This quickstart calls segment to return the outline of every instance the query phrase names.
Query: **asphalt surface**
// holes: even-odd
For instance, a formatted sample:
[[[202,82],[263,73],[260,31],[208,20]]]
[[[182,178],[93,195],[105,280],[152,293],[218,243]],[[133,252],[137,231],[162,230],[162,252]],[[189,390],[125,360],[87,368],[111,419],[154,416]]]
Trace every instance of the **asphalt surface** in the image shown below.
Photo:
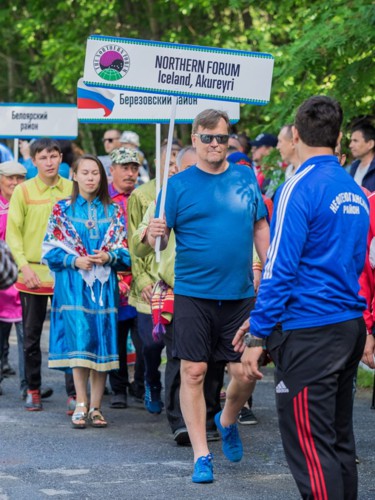
[[[254,397],[254,411],[260,423],[254,426],[239,426],[245,450],[243,460],[236,464],[228,462],[222,454],[220,441],[212,443],[211,451],[214,455],[215,480],[213,484],[197,485],[191,482],[193,462],[191,448],[177,446],[173,440],[164,413],[159,416],[150,415],[141,406],[130,399],[128,409],[109,409],[109,396],[104,397],[103,410],[109,423],[108,429],[72,429],[66,412],[66,398],[63,373],[46,368],[47,354],[43,356],[43,383],[54,388],[54,395],[44,402],[44,412],[26,412],[20,398],[17,375],[7,378],[2,382],[3,394],[0,398],[0,499],[32,500],[52,497],[58,499],[155,499],[248,499],[261,500],[298,499],[299,495],[283,454],[276,418],[272,369],[266,370],[264,379],[258,384]],[[371,391],[358,391],[355,401],[355,431],[357,442],[357,452],[361,462],[358,467],[359,475],[359,498],[365,500],[375,499],[375,411],[370,409]],[[11,362],[16,365],[15,337],[11,335]],[[48,335],[44,332],[43,351],[47,351]]]

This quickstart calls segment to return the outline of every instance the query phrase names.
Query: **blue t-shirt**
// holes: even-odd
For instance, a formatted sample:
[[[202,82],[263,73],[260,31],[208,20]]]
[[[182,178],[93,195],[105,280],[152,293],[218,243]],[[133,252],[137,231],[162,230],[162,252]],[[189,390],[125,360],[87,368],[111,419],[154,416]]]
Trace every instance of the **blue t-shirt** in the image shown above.
[[[173,228],[176,236],[175,293],[192,297],[222,300],[236,300],[254,296],[252,267],[253,257],[253,235],[254,223],[267,215],[259,187],[252,169],[246,166],[230,164],[227,170],[220,174],[210,174],[194,166],[172,177],[168,182],[165,210],[167,226]]]
[[[14,159],[12,151],[4,144],[2,143],[0,143],[0,163],[6,162],[7,161],[11,161]]]

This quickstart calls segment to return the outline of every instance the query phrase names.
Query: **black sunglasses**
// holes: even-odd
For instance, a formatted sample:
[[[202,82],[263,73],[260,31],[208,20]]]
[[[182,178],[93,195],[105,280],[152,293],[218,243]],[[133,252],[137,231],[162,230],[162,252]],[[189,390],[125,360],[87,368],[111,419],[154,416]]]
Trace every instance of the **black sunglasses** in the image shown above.
[[[201,142],[205,144],[210,144],[214,139],[216,140],[218,144],[227,144],[229,139],[229,135],[220,134],[216,135],[206,134],[201,134],[195,133],[194,135],[200,138]]]
[[[116,140],[119,140],[119,136],[118,138],[103,138],[102,141],[103,143],[107,141],[110,143],[111,143]]]

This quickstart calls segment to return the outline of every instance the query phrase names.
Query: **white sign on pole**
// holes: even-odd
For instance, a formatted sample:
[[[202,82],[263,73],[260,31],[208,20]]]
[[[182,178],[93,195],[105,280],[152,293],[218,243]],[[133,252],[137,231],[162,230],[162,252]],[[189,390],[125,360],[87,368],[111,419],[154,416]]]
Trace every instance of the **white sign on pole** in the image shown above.
[[[121,38],[93,35],[88,37],[84,73],[84,83],[89,86],[133,90],[140,92],[186,96],[263,105],[269,103],[274,58],[270,54],[218,48]]]
[[[83,83],[83,79],[78,80],[77,95],[78,121],[85,123],[141,123],[145,124],[156,123],[169,123],[172,103],[172,97],[166,95],[129,92],[117,89],[95,88],[87,86]],[[191,123],[200,112],[209,108],[214,108],[227,112],[231,123],[237,123],[240,118],[240,103],[225,101],[215,101],[207,99],[199,99],[195,97],[184,97],[180,96],[177,100],[176,118],[175,123]]]
[[[63,104],[0,103],[0,136],[4,138],[21,138],[28,139],[40,137],[52,137],[58,139],[75,139],[78,133],[77,107],[74,105]]]

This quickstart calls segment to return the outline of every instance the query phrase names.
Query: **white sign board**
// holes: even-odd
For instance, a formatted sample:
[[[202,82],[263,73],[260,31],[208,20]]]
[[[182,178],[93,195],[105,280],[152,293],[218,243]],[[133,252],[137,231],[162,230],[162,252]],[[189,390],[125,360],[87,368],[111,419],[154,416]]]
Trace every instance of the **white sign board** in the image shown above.
[[[93,35],[88,37],[84,73],[84,83],[89,86],[130,90],[134,91],[211,99],[263,105],[269,103],[274,59],[271,54],[207,47]]]
[[[115,89],[95,88],[86,86],[81,78],[78,82],[77,95],[78,121],[86,123],[141,123],[145,124],[156,123],[169,123],[170,119],[172,97],[164,95],[129,92]],[[225,101],[216,101],[205,99],[199,99],[195,97],[181,97],[177,97],[176,123],[192,123],[196,115],[207,108],[214,108],[227,112],[231,123],[237,123],[240,118],[240,103]]]
[[[75,105],[57,104],[0,103],[0,137],[7,138],[21,138],[28,139],[40,137],[52,137],[58,139],[75,139],[78,134],[77,108]]]

